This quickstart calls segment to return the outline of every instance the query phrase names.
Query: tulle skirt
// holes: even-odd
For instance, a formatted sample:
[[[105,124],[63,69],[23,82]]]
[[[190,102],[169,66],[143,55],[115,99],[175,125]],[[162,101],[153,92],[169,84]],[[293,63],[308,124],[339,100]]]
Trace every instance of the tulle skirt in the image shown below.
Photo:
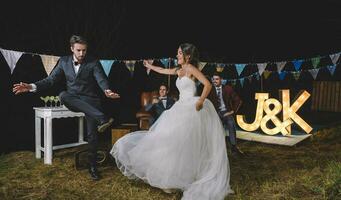
[[[124,175],[131,179],[141,179],[152,186],[164,189],[180,189],[184,192],[182,199],[191,200],[221,200],[229,193],[233,192],[229,186],[230,172],[229,163],[226,150],[223,126],[212,104],[209,100],[205,100],[203,107],[199,112],[194,107],[199,97],[192,97],[186,99],[177,101],[171,109],[165,111],[148,131],[139,131],[130,133],[119,139],[114,145],[111,151],[111,155],[115,158],[116,163],[118,167]]]

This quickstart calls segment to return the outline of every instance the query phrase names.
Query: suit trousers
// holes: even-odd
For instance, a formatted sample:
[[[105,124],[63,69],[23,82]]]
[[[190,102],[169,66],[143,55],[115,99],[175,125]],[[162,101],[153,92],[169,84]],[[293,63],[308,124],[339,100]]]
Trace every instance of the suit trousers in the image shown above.
[[[237,143],[236,138],[236,125],[233,115],[234,117],[233,113],[232,115],[225,116],[223,115],[229,111],[219,111],[218,113],[221,120],[224,126],[224,128],[228,130],[229,132],[229,140],[230,144],[234,146]]]
[[[70,110],[76,112],[84,112],[85,116],[87,128],[87,138],[89,149],[89,163],[92,167],[96,165],[97,152],[98,144],[98,135],[97,126],[103,122],[107,119],[105,115],[101,110],[101,106],[100,99],[98,98],[86,96],[81,95],[71,94],[66,91],[64,91],[59,94],[60,101]]]

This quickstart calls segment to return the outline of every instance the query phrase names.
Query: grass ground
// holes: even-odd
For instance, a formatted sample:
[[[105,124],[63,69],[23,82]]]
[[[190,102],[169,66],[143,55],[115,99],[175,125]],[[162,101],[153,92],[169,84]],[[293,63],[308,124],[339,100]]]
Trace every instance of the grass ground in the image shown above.
[[[341,199],[341,125],[335,127],[324,129],[317,132],[310,138],[293,147],[288,147],[241,141],[239,146],[247,156],[242,158],[229,156],[231,169],[231,185],[236,194],[226,197],[226,199],[300,199]],[[74,155],[78,148],[59,150],[55,152],[52,166],[43,165],[41,160],[35,159],[34,152],[27,151],[21,152],[15,152],[0,156],[0,199],[86,199],[143,200],[176,200],[181,198],[181,191],[174,194],[167,194],[140,181],[129,180],[120,173],[113,163],[109,163],[100,167],[103,178],[97,182],[90,181],[86,170],[75,170]]]

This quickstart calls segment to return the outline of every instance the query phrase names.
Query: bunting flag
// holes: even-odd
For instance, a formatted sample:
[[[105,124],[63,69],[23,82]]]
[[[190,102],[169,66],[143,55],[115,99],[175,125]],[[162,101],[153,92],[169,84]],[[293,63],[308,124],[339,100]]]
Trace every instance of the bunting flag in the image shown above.
[[[232,82],[230,83],[234,86],[236,86],[236,80],[234,79],[229,81]]]
[[[239,79],[241,86],[244,87],[244,78],[240,78],[242,79]]]
[[[222,79],[222,85],[226,85],[227,81],[227,79]]]
[[[167,58],[162,58],[164,59],[160,59],[160,60],[166,69],[167,68],[169,67],[169,59]]]
[[[312,58],[311,61],[314,69],[315,68],[316,68],[320,62],[320,57],[314,57],[316,58]]]
[[[7,50],[0,48],[0,50],[8,65],[10,69],[11,73],[12,74],[16,66],[16,64],[20,58],[22,56],[23,52],[14,51],[10,50]]]
[[[281,70],[285,67],[286,63],[287,62],[282,61],[284,62],[277,62],[276,64],[277,68],[277,72],[283,71]]]
[[[178,60],[177,59],[173,59],[174,65],[177,66],[178,64]]]
[[[240,76],[240,75],[244,69],[246,65],[247,64],[235,64],[237,72],[238,72],[238,76]]]
[[[218,72],[222,72],[224,69],[225,65],[221,64],[217,64],[216,67],[216,71]]]
[[[131,77],[132,77],[134,73],[135,63],[137,61],[133,60],[128,60],[126,61],[125,62],[126,66],[129,71],[131,75]]]
[[[279,78],[280,80],[284,80],[285,77],[287,73],[286,71],[283,71],[279,73]]]
[[[115,61],[116,60],[100,60],[100,62],[103,68],[106,75],[109,76],[110,71],[112,66]]]
[[[43,65],[48,76],[51,72],[56,65],[60,57],[56,56],[46,55],[40,55],[40,56],[42,60]]]
[[[319,70],[320,69],[312,69],[308,70],[312,76],[314,80],[315,80],[318,74]]]
[[[255,76],[257,80],[260,80],[260,74],[256,74]]]
[[[336,64],[339,58],[341,53],[336,53],[338,54],[334,54],[330,55],[330,58],[334,65]]]
[[[266,67],[267,63],[257,63],[257,64],[259,75],[262,75]]]
[[[331,66],[327,66],[328,69],[331,75],[333,76],[336,68],[336,65],[329,65]]]
[[[296,81],[299,79],[301,73],[299,72],[292,72],[293,76]]]
[[[265,79],[267,79],[270,75],[272,72],[267,70],[265,70],[263,74]]]
[[[202,70],[205,66],[206,66],[207,62],[199,62],[199,66],[198,67],[201,72]]]
[[[294,66],[296,71],[300,70],[301,66],[303,62],[303,60],[297,60],[293,61]]]

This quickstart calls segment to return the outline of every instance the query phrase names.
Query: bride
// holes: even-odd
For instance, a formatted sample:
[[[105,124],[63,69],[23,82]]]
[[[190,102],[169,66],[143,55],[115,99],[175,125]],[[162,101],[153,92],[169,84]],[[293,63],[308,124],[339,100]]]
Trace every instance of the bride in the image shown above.
[[[128,134],[118,140],[114,145],[110,153],[115,159],[117,166],[124,175],[131,179],[141,179],[152,186],[163,189],[166,192],[170,192],[175,189],[179,189],[183,191],[182,200],[222,200],[228,194],[233,192],[229,186],[230,174],[229,163],[225,146],[224,130],[218,115],[215,110],[211,102],[206,98],[211,89],[211,84],[197,68],[198,64],[198,52],[195,46],[187,43],[179,46],[177,54],[178,64],[182,67],[170,69],[166,69],[152,65],[149,61],[144,61],[144,66],[161,74],[167,74],[178,75],[176,85],[180,93],[179,99],[170,109],[163,112],[163,113],[148,131],[139,131]],[[198,80],[205,86],[200,97],[195,97],[196,89],[194,79]]]

